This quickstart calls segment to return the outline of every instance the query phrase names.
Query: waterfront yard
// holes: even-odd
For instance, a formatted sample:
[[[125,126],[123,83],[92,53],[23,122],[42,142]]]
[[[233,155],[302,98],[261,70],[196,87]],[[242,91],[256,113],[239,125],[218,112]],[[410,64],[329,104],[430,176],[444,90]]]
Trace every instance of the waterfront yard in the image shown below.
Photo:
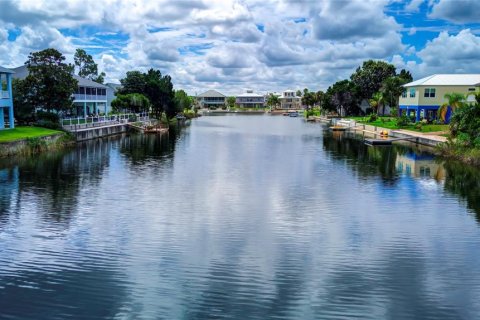
[[[40,127],[34,127],[26,126],[24,127],[17,127],[13,129],[0,130],[0,143],[4,142],[8,142],[20,140],[28,138],[40,137],[52,135],[57,134],[63,131],[54,130]]]
[[[449,125],[445,124],[426,124],[420,125],[412,123],[405,126],[399,127],[397,125],[395,117],[380,117],[376,120],[371,122],[367,121],[369,117],[348,117],[354,120],[359,123],[375,126],[393,130],[403,129],[404,130],[409,130],[417,132],[422,132],[426,133],[433,132],[449,132]]]

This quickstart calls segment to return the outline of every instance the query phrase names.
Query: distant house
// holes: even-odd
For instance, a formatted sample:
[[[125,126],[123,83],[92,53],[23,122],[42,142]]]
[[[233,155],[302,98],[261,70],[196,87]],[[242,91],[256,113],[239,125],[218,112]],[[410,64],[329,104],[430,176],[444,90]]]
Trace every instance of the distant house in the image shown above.
[[[279,98],[280,104],[280,108],[283,109],[300,109],[301,107],[301,97],[296,96],[296,92],[292,90],[285,90]]]
[[[111,103],[116,97],[116,93],[122,86],[121,84],[111,83],[106,83],[107,91],[107,109],[109,113],[112,109],[111,107]]]
[[[439,107],[448,102],[445,98],[445,94],[456,93],[460,93],[466,95],[477,92],[480,85],[480,74],[436,74],[406,84],[403,86],[405,90],[399,99],[399,112],[415,117],[416,121],[423,119],[428,119],[430,120],[439,118],[438,111]],[[449,107],[446,116],[447,123],[449,120],[451,111]],[[467,101],[472,102],[475,100],[473,96],[468,96]]]
[[[219,92],[215,90],[209,90],[197,96],[197,100],[201,108],[212,108],[225,107],[226,105],[226,96]]]
[[[98,83],[88,79],[83,78],[74,74],[73,76],[78,82],[78,86],[73,95],[74,115],[79,116],[86,116],[103,113],[105,114],[111,111],[107,107],[107,86]],[[13,78],[24,79],[30,74],[26,65],[12,69],[15,73]]]
[[[6,119],[8,119],[9,128],[14,128],[14,118],[13,105],[12,82],[12,75],[14,72],[9,69],[0,66],[0,130],[5,129]]]
[[[248,89],[250,90],[246,90],[246,92],[236,96],[236,102],[235,102],[238,107],[247,108],[264,108],[265,106],[265,96],[263,95],[254,93],[253,90]]]

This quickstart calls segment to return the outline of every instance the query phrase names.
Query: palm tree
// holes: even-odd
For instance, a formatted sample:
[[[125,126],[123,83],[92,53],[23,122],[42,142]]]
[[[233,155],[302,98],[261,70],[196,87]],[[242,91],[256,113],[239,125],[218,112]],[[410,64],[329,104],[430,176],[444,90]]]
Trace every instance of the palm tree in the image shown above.
[[[266,101],[268,106],[272,109],[277,107],[280,101],[279,100],[278,96],[272,93],[267,96],[267,101]]]
[[[378,115],[379,106],[384,105],[384,100],[385,100],[382,92],[376,92],[376,94],[375,92],[370,100],[369,98],[369,103],[372,108],[374,109],[376,114]]]
[[[458,93],[452,93],[448,94],[448,93],[443,97],[449,101],[440,106],[439,110],[438,108],[438,113],[441,119],[445,122],[446,120],[446,116],[448,109],[449,106],[450,108],[453,113],[457,109],[463,107],[466,103],[466,98],[464,94]]]

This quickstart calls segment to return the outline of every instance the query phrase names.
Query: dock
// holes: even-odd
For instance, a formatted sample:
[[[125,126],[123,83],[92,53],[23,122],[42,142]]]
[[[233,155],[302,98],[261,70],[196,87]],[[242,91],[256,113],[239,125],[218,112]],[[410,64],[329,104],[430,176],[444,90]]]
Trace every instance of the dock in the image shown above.
[[[412,140],[414,139],[417,143],[419,138],[417,137],[404,137],[400,138],[391,138],[369,139],[364,139],[365,144],[373,146],[387,146],[392,145],[393,142],[398,141],[405,141]]]

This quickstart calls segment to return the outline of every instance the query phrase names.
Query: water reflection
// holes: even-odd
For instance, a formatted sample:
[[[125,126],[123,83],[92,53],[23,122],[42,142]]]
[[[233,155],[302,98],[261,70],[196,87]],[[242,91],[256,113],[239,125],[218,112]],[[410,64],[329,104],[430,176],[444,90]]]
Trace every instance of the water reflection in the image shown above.
[[[455,164],[437,162],[426,150],[400,145],[376,148],[367,146],[355,135],[345,134],[333,135],[317,125],[286,117],[253,116],[249,117],[211,117],[199,119],[183,132],[160,136],[127,135],[88,142],[74,149],[0,165],[0,318],[15,319],[269,319],[368,319],[373,318],[472,319],[479,313],[480,276],[478,272],[480,235],[477,223],[466,212],[466,205],[478,213],[480,193],[478,170]]]

